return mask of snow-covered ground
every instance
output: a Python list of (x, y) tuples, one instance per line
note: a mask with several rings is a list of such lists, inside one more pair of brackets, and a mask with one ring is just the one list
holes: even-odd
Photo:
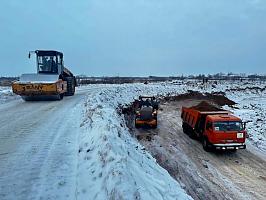
[(0, 103), (2, 103), (12, 100), (10, 99), (14, 99), (19, 98), (15, 96), (12, 92), (12, 91), (11, 87), (6, 87), (0, 86)]
[(140, 145), (136, 139), (131, 137), (123, 117), (117, 113), (117, 106), (126, 102), (130, 103), (136, 95), (133, 85), (115, 86), (104, 86), (95, 93), (89, 94), (85, 106), (85, 118), (81, 125), (83, 130), (80, 136), (79, 158), (78, 197), (85, 200), (89, 196), (93, 199), (189, 199), (189, 198), (179, 184), (169, 175), (167, 171), (162, 168), (157, 164), (155, 159)]
[[(254, 81), (242, 81), (244, 82), (236, 81), (219, 81), (215, 83), (214, 81), (204, 85), (199, 81), (184, 80), (186, 81), (178, 81), (158, 83), (150, 84), (146, 85), (137, 83), (138, 84), (109, 85), (111, 91), (117, 91), (119, 94), (121, 99), (119, 103), (124, 104), (131, 102), (140, 95), (146, 94), (157, 95), (176, 95), (185, 93), (189, 90), (204, 92), (225, 92), (226, 96), (237, 103), (237, 110), (226, 106), (225, 108), (233, 112), (245, 121), (250, 121), (247, 125), (247, 129), (249, 136), (248, 142), (263, 151), (266, 151), (266, 126), (264, 126), (266, 119), (266, 82)], [(15, 99), (19, 97), (13, 95), (10, 87), (0, 87), (0, 103), (6, 102), (11, 99)], [(109, 86), (102, 85), (104, 88)]]
[[(78, 88), (77, 94), (72, 97), (66, 97), (61, 101), (39, 102), (24, 102), (20, 100), (7, 102), (0, 105), (0, 155), (0, 199), (100, 199), (187, 199), (191, 199), (181, 187), (179, 183), (172, 178), (165, 169), (159, 166), (154, 158), (139, 144), (137, 140), (131, 137), (124, 120), (117, 112), (117, 105), (125, 100), (130, 102), (122, 86), (94, 85)], [(130, 91), (133, 87), (126, 86)], [(131, 94), (132, 99), (135, 94)]]
[[(245, 120), (253, 120), (247, 126), (250, 136), (249, 141), (263, 152), (265, 149), (265, 127), (260, 127), (260, 132), (252, 125), (256, 124), (260, 113), (262, 121), (261, 123), (265, 122), (265, 114), (263, 117), (262, 109), (266, 102), (261, 101), (258, 103), (254, 97), (259, 98), (263, 98), (264, 94), (249, 88), (245, 93), (239, 87), (241, 83), (227, 84), (229, 83), (220, 83), (216, 85), (209, 84), (205, 85), (193, 81), (182, 85), (181, 82), (157, 83), (145, 85), (139, 84), (107, 85), (100, 87), (98, 93), (89, 95), (85, 104), (86, 108), (84, 122), (81, 124), (87, 129), (81, 137), (80, 156), (80, 161), (83, 169), (89, 170), (92, 176), (84, 176), (84, 173), (80, 178), (83, 186), (89, 178), (97, 184), (90, 185), (91, 190), (87, 190), (84, 194), (80, 191), (80, 195), (86, 195), (88, 191), (96, 197), (106, 198), (107, 194), (117, 198), (122, 197), (132, 198), (143, 197), (144, 199), (151, 198), (160, 199), (167, 194), (171, 197), (175, 197), (180, 191), (176, 190), (176, 194), (171, 190), (175, 187), (169, 176), (161, 175), (162, 172), (158, 173), (159, 169), (157, 165), (154, 165), (155, 160), (149, 156), (135, 140), (131, 138), (127, 129), (123, 118), (117, 114), (116, 108), (120, 105), (124, 105), (130, 103), (140, 95), (146, 94), (149, 95), (156, 95), (160, 96), (181, 94), (191, 90), (203, 92), (225, 92), (227, 96), (238, 103), (238, 109), (228, 108)], [(103, 188), (107, 192), (103, 194), (99, 188)], [(161, 187), (168, 182), (168, 188)], [(246, 87), (254, 87), (253, 82)], [(253, 105), (252, 103), (257, 103), (251, 108), (247, 105)], [(92, 161), (84, 163), (86, 159)], [(113, 187), (108, 184), (112, 181)], [(128, 187), (122, 183), (127, 182)], [(261, 82), (256, 84), (261, 86)], [(136, 188), (144, 188), (139, 190)], [(248, 100), (252, 98), (253, 101)], [(146, 186), (148, 182), (149, 187)]]
[[(66, 174), (60, 174), (60, 170), (56, 170), (52, 167), (53, 163), (46, 163), (42, 166), (42, 170), (33, 176), (40, 176), (43, 174), (50, 178), (36, 177), (32, 177), (31, 180), (38, 179), (31, 191), (40, 191), (35, 195), (31, 194), (30, 197), (41, 197), (45, 199), (56, 196), (59, 200), (74, 197), (78, 199), (190, 199), (178, 182), (169, 175), (167, 171), (158, 165), (156, 161), (130, 134), (123, 116), (118, 113), (117, 106), (128, 104), (142, 94), (163, 96), (168, 95), (176, 95), (185, 93), (189, 90), (204, 92), (225, 92), (226, 96), (238, 103), (237, 108), (228, 108), (245, 120), (251, 120), (247, 127), (250, 136), (248, 141), (261, 151), (266, 151), (266, 141), (265, 128), (266, 114), (265, 83), (255, 82), (246, 83), (242, 82), (228, 82), (210, 83), (203, 86), (201, 82), (191, 81), (173, 81), (175, 82), (152, 83), (147, 85), (139, 83), (133, 84), (111, 85), (89, 85), (79, 87), (77, 94), (73, 97), (68, 97), (60, 102), (45, 102), (40, 104), (40, 108), (45, 112), (52, 114), (61, 105), (67, 104), (70, 112), (72, 108), (67, 102), (78, 102), (78, 107), (75, 106), (76, 111), (71, 112), (81, 116), (77, 116), (81, 121), (76, 120), (75, 123), (80, 123), (78, 126), (70, 124), (72, 132), (77, 134), (77, 142), (73, 142), (71, 149), (77, 149), (77, 158), (74, 158), (75, 153), (65, 157), (67, 159), (78, 159), (74, 162), (66, 161), (71, 163), (72, 168), (76, 161), (77, 167), (71, 176), (65, 178)], [(1, 104), (18, 97), (12, 95), (10, 88), (0, 87), (0, 100)], [(50, 149), (57, 152), (57, 148), (63, 148), (59, 140), (54, 141), (50, 141), (54, 146)], [(26, 109), (29, 109), (27, 116), (31, 114), (30, 104), (26, 104), (27, 107), (20, 106), (21, 112), (25, 113)], [(61, 180), (57, 188), (52, 186), (54, 174), (57, 183), (59, 179)], [(9, 138), (8, 128), (3, 139), (3, 141)], [(39, 119), (34, 126), (36, 126), (35, 132), (41, 124)], [(29, 187), (24, 187), (22, 192), (25, 196), (29, 191), (24, 191)], [(53, 195), (65, 191), (68, 195)], [(6, 189), (1, 181), (1, 190)], [(19, 165), (12, 168), (17, 170), (21, 167)], [(24, 175), (31, 176), (31, 172), (22, 174)], [(24, 131), (22, 135), (18, 134), (18, 138), (25, 135)], [(22, 131), (27, 128), (25, 123)], [(38, 151), (34, 151), (34, 154), (38, 155)], [(71, 180), (76, 183), (67, 183)], [(24, 101), (16, 102), (18, 105)], [(61, 128), (67, 132), (67, 128)], [(29, 164), (29, 168), (35, 167)], [(21, 183), (25, 180), (21, 177)], [(10, 192), (10, 187), (8, 190), (3, 192)], [(12, 123), (9, 125), (12, 130)], [(55, 134), (57, 129), (54, 126)], [(52, 158), (56, 161), (56, 156)], [(66, 188), (76, 188), (69, 190)], [(53, 151), (48, 154), (52, 155)], [(11, 104), (7, 105), (11, 108)], [(60, 137), (64, 134), (60, 133)], [(73, 190), (74, 194), (70, 194)]]
[(250, 121), (247, 124), (247, 129), (249, 137), (247, 141), (252, 145), (257, 148), (261, 151), (266, 152), (266, 125), (265, 127), (266, 119), (266, 82), (254, 81), (245, 82), (235, 81), (229, 81), (211, 82), (203, 85), (202, 82), (190, 81), (174, 81), (172, 82), (167, 82), (150, 84), (146, 85), (142, 84), (135, 84), (113, 85), (109, 86), (108, 92), (112, 93), (116, 93), (119, 100), (115, 99), (116, 103), (124, 105), (131, 102), (139, 96), (144, 94), (151, 95), (165, 96), (166, 95), (176, 95), (180, 94), (185, 93), (189, 90), (198, 91), (203, 93), (206, 92), (212, 93), (213, 92), (224, 92), (227, 97), (238, 104), (233, 108), (225, 106), (224, 108), (228, 109), (245, 121)]

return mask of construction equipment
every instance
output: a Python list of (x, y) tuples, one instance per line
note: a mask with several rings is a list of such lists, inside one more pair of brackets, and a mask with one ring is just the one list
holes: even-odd
[(204, 150), (209, 151), (214, 148), (217, 149), (230, 149), (234, 150), (246, 148), (245, 141), (247, 133), (245, 129), (246, 124), (239, 118), (233, 115), (228, 111), (218, 108), (204, 101), (199, 104), (190, 108), (182, 107), (181, 117), (183, 121), (183, 125), (182, 125), (184, 133), (186, 133), (192, 138), (201, 138)]
[(137, 100), (138, 105), (136, 110), (135, 113), (135, 127), (138, 128), (145, 125), (149, 126), (153, 128), (157, 128), (157, 117), (158, 107), (159, 103), (156, 100), (154, 96), (140, 96), (138, 102)]
[(77, 86), (77, 82), (75, 76), (64, 66), (63, 57), (63, 53), (57, 51), (39, 50), (34, 51), (29, 51), (29, 59), (32, 53), (36, 53), (37, 69), (37, 74), (22, 74), (19, 81), (12, 83), (12, 89), (14, 93), (21, 96), (25, 101), (32, 100), (54, 99), (61, 100), (65, 96), (70, 96), (74, 95), (75, 91), (75, 87)]

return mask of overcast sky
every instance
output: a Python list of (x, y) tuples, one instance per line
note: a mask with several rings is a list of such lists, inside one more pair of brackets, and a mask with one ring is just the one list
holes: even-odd
[(77, 0), (1, 0), (0, 7), (0, 75), (19, 75), (26, 72), (35, 72), (35, 59), (29, 60), (27, 56), (29, 50), (44, 49), (51, 49), (62, 51), (65, 57), (65, 64), (76, 74), (85, 74), (91, 76), (135, 76), (158, 75), (162, 76), (182, 74), (190, 74), (226, 72), (266, 73), (266, 0), (260, 0)]

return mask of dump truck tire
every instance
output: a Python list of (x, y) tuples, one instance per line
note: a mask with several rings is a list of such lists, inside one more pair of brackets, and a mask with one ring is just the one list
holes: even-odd
[(67, 85), (67, 92), (64, 94), (67, 96), (73, 96), (75, 92), (75, 82), (74, 77), (66, 77)]
[(210, 152), (211, 150), (210, 144), (207, 138), (205, 137), (203, 137), (202, 142), (203, 148), (206, 152)]
[(182, 123), (183, 133), (187, 134), (187, 128), (185, 123), (184, 122)]

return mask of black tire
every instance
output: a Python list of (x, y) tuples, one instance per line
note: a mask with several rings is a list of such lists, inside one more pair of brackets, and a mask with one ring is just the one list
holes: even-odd
[(202, 142), (203, 148), (206, 152), (210, 152), (211, 150), (211, 146), (207, 138), (205, 137), (203, 137)]
[(182, 123), (183, 133), (188, 134), (188, 130), (187, 126), (184, 122)]
[(196, 137), (194, 133), (193, 129), (190, 128), (188, 131), (188, 136), (192, 139), (196, 139)]
[(66, 77), (65, 79), (67, 83), (67, 92), (64, 94), (67, 96), (73, 96), (75, 93), (75, 81), (74, 77)]
[(60, 100), (62, 100), (64, 96), (63, 92), (62, 94), (58, 95), (60, 96)]
[(237, 152), (237, 149), (230, 149), (230, 152), (234, 153)]
[(136, 123), (137, 119), (135, 117), (135, 128), (138, 128), (136, 129), (141, 128), (139, 127), (141, 126)]

